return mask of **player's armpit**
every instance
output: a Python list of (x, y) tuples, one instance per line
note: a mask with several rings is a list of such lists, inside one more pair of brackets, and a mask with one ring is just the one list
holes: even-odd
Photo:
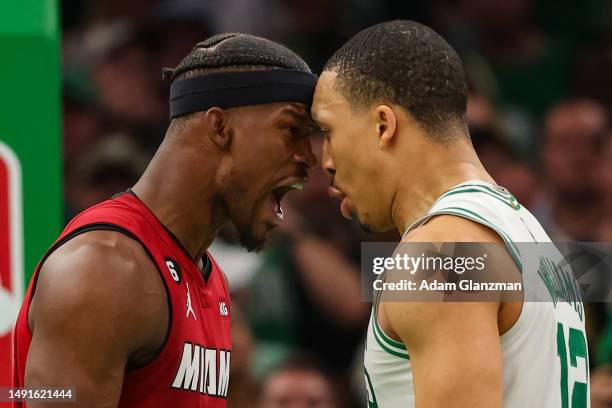
[[(168, 316), (165, 290), (152, 262), (138, 243), (116, 232), (104, 231), (93, 231), (74, 238), (65, 244), (49, 257), (41, 270), (31, 308), (29, 319), (33, 334), (25, 368), (25, 386), (29, 388), (70, 387), (76, 391), (76, 401), (64, 405), (55, 403), (53, 407), (116, 407), (119, 400), (126, 366), (133, 356), (148, 350), (154, 350), (162, 345), (167, 330)], [(47, 406), (37, 402), (28, 402), (28, 408)]]
[(392, 328), (406, 345), (412, 366), (416, 401), (416, 406), (420, 408), (486, 407), (487, 408), (502, 407), (503, 383), (502, 358), (497, 323), (498, 304), (493, 302), (470, 303), (466, 302), (386, 302), (381, 304), (381, 309)]

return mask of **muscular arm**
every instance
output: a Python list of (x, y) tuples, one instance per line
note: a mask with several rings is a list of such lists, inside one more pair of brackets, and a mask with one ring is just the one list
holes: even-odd
[(384, 304), (386, 313), (395, 331), (406, 345), (409, 352), (413, 370), (416, 401), (416, 406), (425, 408), (480, 407), (502, 407), (502, 363), (499, 336), (496, 322), (497, 314), (497, 304), (491, 302), (475, 303), (421, 303), (395, 302)]
[[(53, 404), (54, 407), (116, 407), (119, 400), (126, 366), (141, 359), (145, 360), (160, 347), (164, 340), (168, 323), (167, 299), (163, 284), (152, 262), (138, 243), (117, 232), (105, 231), (92, 231), (74, 238), (62, 246), (48, 258), (41, 270), (29, 315), (29, 325), (34, 333), (25, 367), (25, 385), (30, 388), (73, 387), (76, 392), (76, 403)], [(34, 408), (48, 405), (38, 402), (30, 402), (27, 407)]]
[[(452, 302), (431, 301), (427, 302), (381, 302), (379, 319), (407, 346), (413, 370), (416, 404), (419, 408), (486, 407), (501, 407), (503, 395), (503, 372), (500, 336), (507, 317), (500, 318), (500, 302)], [(502, 242), (493, 231), (467, 220), (450, 216), (443, 216), (435, 218), (406, 238), (404, 242)], [(517, 318), (519, 310), (513, 310), (512, 324)]]

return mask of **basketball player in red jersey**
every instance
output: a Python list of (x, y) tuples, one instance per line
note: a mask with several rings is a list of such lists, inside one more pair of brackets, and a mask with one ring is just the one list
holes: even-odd
[[(242, 34), (222, 34), (198, 44), (178, 66), (163, 73), (171, 84), (170, 101), (171, 123), (162, 144), (141, 179), (129, 191), (84, 211), (71, 221), (41, 261), (33, 277), (16, 324), (14, 343), (14, 387), (33, 389), (73, 387), (77, 402), (53, 403), (54, 407), (124, 407), (135, 408), (164, 407), (225, 408), (231, 358), (229, 293), (223, 274), (206, 250), (223, 224), (234, 223), (243, 245), (250, 250), (259, 250), (269, 233), (282, 219), (281, 198), (290, 189), (302, 189), (315, 160), (308, 137), (314, 128), (308, 113), (316, 80), (305, 62), (290, 50), (269, 40)], [(28, 408), (47, 406), (43, 401), (28, 400)]]

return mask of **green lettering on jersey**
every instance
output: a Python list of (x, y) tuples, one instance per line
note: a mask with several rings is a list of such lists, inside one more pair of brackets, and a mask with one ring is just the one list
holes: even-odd
[(378, 408), (378, 404), (377, 403), (375, 394), (374, 389), (371, 382), (370, 377), (368, 373), (366, 368), (364, 366), (364, 371), (366, 383), (367, 392), (368, 404), (368, 408)]
[(555, 306), (560, 301), (564, 301), (571, 305), (579, 316), (580, 320), (583, 321), (584, 315), (583, 307), (581, 299), (580, 291), (577, 284), (570, 271), (556, 264), (546, 257), (541, 257), (538, 269), (538, 274), (544, 283), (550, 296), (552, 301)]
[[(569, 344), (566, 344), (565, 330), (562, 323), (557, 323), (557, 355), (560, 361), (560, 375), (561, 408), (586, 408), (588, 403), (589, 365), (585, 335), (582, 331), (574, 328), (569, 328)], [(570, 394), (568, 360), (569, 353), (569, 362), (574, 369), (578, 366), (577, 359), (582, 358), (585, 362), (585, 382), (575, 381), (571, 387), (571, 407), (570, 404)]]

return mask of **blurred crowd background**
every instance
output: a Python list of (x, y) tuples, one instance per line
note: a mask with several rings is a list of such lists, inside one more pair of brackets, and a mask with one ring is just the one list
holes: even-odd
[[(469, 80), (468, 116), (473, 143), (492, 176), (533, 212), (555, 240), (612, 241), (612, 74), (612, 2), (601, 0), (193, 0), (62, 0), (64, 188), (66, 221), (85, 208), (131, 186), (137, 180), (164, 135), (168, 122), (167, 87), (161, 80), (161, 67), (173, 67), (200, 41), (215, 33), (233, 31), (254, 33), (284, 43), (304, 57), (315, 73), (319, 73), (327, 58), (351, 36), (367, 26), (390, 19), (412, 19), (432, 26), (450, 42), (462, 57)], [(229, 407), (286, 407), (299, 400), (316, 407), (360, 407), (363, 401), (362, 347), (371, 305), (361, 302), (359, 269), (360, 241), (398, 239), (394, 234), (367, 236), (340, 216), (337, 203), (327, 196), (327, 178), (316, 168), (306, 192), (288, 195), (285, 206), (286, 221), (276, 239), (262, 254), (247, 254), (234, 244), (229, 230), (210, 249), (228, 276), (232, 292), (234, 347)], [(605, 368), (612, 364), (612, 311), (606, 303), (587, 305), (594, 398), (612, 399), (612, 377)], [(322, 142), (313, 139), (313, 148), (319, 154)]]

